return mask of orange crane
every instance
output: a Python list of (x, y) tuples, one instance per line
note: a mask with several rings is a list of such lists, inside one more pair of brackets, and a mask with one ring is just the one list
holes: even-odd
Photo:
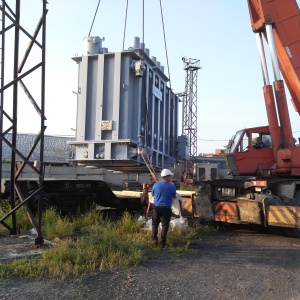
[[(259, 51), (264, 83), (263, 90), (268, 121), (268, 126), (243, 129), (237, 132), (228, 147), (227, 157), (233, 178), (213, 181), (203, 188), (196, 198), (194, 208), (194, 214), (205, 219), (212, 218), (217, 221), (232, 223), (246, 223), (259, 224), (288, 235), (300, 237), (300, 147), (293, 136), (284, 86), (284, 81), (289, 91), (295, 110), (300, 114), (300, 16), (298, 4), (295, 0), (247, 0), (252, 28), (256, 36)], [(266, 61), (263, 38), (269, 46), (275, 82), (270, 84), (268, 68)], [(253, 144), (257, 138), (262, 140), (263, 148), (259, 149)]]
[[(263, 73), (264, 83), (263, 90), (269, 126), (245, 130), (242, 132), (238, 132), (230, 146), (230, 150), (228, 154), (228, 159), (233, 175), (256, 175), (265, 177), (284, 176), (282, 177), (300, 176), (300, 147), (295, 146), (295, 139), (293, 138), (284, 86), (284, 80), (289, 90), (296, 111), (300, 113), (300, 84), (299, 80), (300, 72), (300, 17), (298, 5), (295, 0), (284, 0), (266, 1), (248, 0), (249, 11), (253, 31), (255, 32), (257, 39)], [(269, 81), (269, 77), (262, 40), (263, 35), (269, 45), (273, 69), (275, 80), (272, 87)], [(251, 147), (252, 142), (254, 139), (254, 133), (263, 138), (268, 142), (269, 146), (261, 151)], [(284, 79), (281, 79), (281, 73)]]

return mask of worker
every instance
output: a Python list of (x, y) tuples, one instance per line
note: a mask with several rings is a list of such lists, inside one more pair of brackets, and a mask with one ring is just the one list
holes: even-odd
[(172, 213), (171, 207), (172, 205), (172, 200), (176, 195), (176, 190), (175, 186), (171, 181), (172, 176), (175, 175), (168, 169), (163, 169), (161, 172), (162, 181), (156, 182), (153, 186), (152, 190), (152, 194), (154, 197), (153, 207), (152, 214), (152, 240), (156, 245), (158, 242), (158, 228), (160, 221), (162, 226), (161, 235), (161, 248), (166, 250), (166, 240), (170, 222)]
[(259, 149), (266, 148), (266, 144), (262, 141), (261, 137), (257, 137), (256, 140), (256, 142), (253, 146), (253, 148)]

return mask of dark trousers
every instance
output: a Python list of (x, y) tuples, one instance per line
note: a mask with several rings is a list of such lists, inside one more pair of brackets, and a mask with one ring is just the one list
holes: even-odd
[(169, 227), (170, 222), (172, 213), (171, 208), (168, 207), (156, 206), (153, 205), (152, 216), (152, 240), (157, 240), (158, 230), (159, 223), (161, 222), (162, 226), (161, 235), (161, 240), (162, 246), (163, 248), (166, 244), (166, 240), (167, 234)]

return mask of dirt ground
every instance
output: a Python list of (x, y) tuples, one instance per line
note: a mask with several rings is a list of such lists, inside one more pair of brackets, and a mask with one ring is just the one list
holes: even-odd
[[(6, 283), (0, 282), (0, 299), (141, 299), (193, 299), (218, 300), (251, 299), (278, 300), (284, 299), (293, 300), (300, 299), (300, 239), (278, 236), (271, 234), (266, 230), (262, 231), (256, 228), (227, 226), (220, 229), (219, 233), (214, 236), (208, 236), (191, 242), (191, 251), (178, 257), (168, 250), (162, 250), (144, 264), (139, 266), (116, 272), (98, 272), (73, 281), (63, 282), (55, 282), (48, 280), (37, 281), (31, 280), (17, 280)], [(32, 245), (32, 241), (27, 237), (20, 239), (11, 239), (11, 243), (5, 246), (4, 237), (0, 237), (0, 247), (2, 259), (4, 248), (16, 252), (36, 250)], [(38, 255), (34, 251), (31, 255)]]

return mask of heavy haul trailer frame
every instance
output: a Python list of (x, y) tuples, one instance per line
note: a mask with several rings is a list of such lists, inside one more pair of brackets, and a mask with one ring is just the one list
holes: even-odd
[(299, 226), (300, 228), (300, 189), (299, 191), (300, 181), (282, 179), (278, 179), (270, 181), (261, 180), (229, 179), (223, 179), (213, 181), (208, 183), (204, 183), (200, 191), (194, 199), (194, 209), (193, 216), (198, 217), (204, 221), (212, 221), (236, 224), (255, 224), (267, 227), (273, 232), (283, 234), (294, 237), (300, 237)]
[[(124, 211), (137, 212), (142, 213), (146, 203), (143, 203), (141, 197), (134, 197), (127, 195), (122, 195), (122, 197), (117, 197), (106, 183), (100, 180), (59, 179), (46, 178), (40, 187), (38, 179), (19, 179), (17, 183), (17, 192), (19, 196), (19, 203), (7, 214), (0, 219), (0, 224), (9, 230), (11, 234), (17, 234), (18, 230), (10, 227), (6, 222), (7, 218), (13, 215), (14, 212), (22, 206), (26, 207), (26, 212), (33, 227), (35, 228), (37, 235), (35, 242), (36, 245), (42, 245), (44, 241), (41, 232), (42, 212), (46, 209), (52, 207), (56, 209), (62, 216), (71, 215), (76, 215), (94, 209), (105, 215), (114, 216), (121, 215)], [(5, 186), (8, 192), (10, 190), (10, 180), (6, 180)], [(11, 193), (4, 191), (3, 196)]]
[[(43, 209), (54, 207), (59, 211), (61, 215), (74, 215), (86, 212), (93, 208), (103, 211), (112, 211), (116, 213), (120, 213), (126, 210), (131, 211), (142, 211), (144, 206), (141, 200), (141, 197), (132, 197), (132, 195), (124, 194), (120, 197), (117, 196), (104, 181), (98, 180), (61, 179), (56, 179), (46, 178), (43, 183), (42, 195), (43, 201)], [(37, 190), (39, 183), (37, 179), (21, 179), (18, 181), (19, 191), (25, 200)], [(37, 192), (28, 203), (28, 207), (31, 213), (35, 216), (38, 212), (38, 205), (39, 195)], [(8, 179), (5, 183), (5, 187), (8, 191), (10, 188), (10, 182)]]

